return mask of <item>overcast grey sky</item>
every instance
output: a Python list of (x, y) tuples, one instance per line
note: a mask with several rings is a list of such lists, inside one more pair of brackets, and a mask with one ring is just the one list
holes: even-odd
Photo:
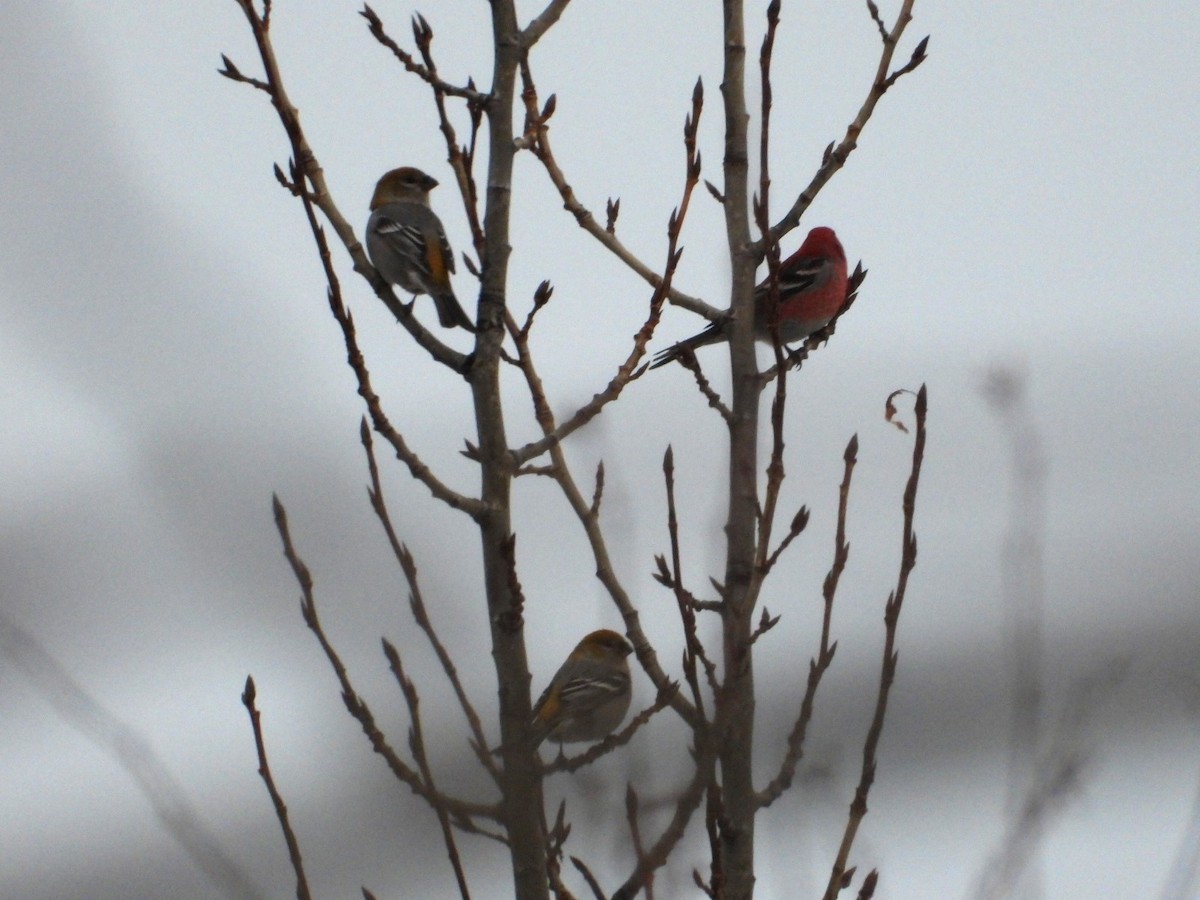
[[(850, 162), (823, 191), (802, 225), (830, 224), (871, 271), (855, 308), (791, 384), (787, 510), (806, 502), (814, 518), (765, 600), (784, 620), (760, 650), (763, 773), (772, 770), (816, 639), (811, 630), (829, 557), (842, 447), (856, 431), (862, 445), (849, 531), (853, 549), (835, 620), (840, 648), (813, 730), (812, 777), (762, 822), (761, 896), (824, 884), (874, 696), (883, 603), (895, 576), (909, 441), (881, 418), (892, 389), (930, 385), (930, 437), (916, 524), (922, 548), (901, 627), (901, 662), (872, 803), (853, 861), (881, 869), (883, 897), (962, 896), (1002, 833), (1008, 676), (1000, 562), (1011, 487), (1007, 436), (978, 389), (997, 363), (1027, 375), (1029, 408), (1048, 460), (1045, 542), (1047, 715), (1058, 716), (1085, 681), (1123, 670), (1076, 733), (1089, 758), (1083, 786), (1049, 832), (1047, 897), (1152, 897), (1165, 882), (1197, 789), (1200, 724), (1200, 394), (1198, 108), (1200, 11), (1190, 3), (972, 4), (919, 0), (904, 51), (930, 33), (929, 61), (884, 98)], [(0, 418), (0, 603), (96, 700), (146, 738), (231, 854), (269, 897), (292, 893), (286, 857), (256, 766), (240, 690), (253, 672), (276, 769), (319, 896), (352, 896), (364, 883), (384, 898), (427, 876), (429, 896), (449, 896), (453, 885), (427, 811), (391, 781), (342, 707), (334, 680), (302, 622), (269, 513), (272, 491), (287, 503), (298, 547), (315, 573), (325, 622), (400, 745), (407, 723), (377, 647), (381, 634), (410, 650), (417, 672), (432, 663), (406, 611), (405, 591), (367, 506), (357, 396), (301, 210), (270, 176), (288, 149), (266, 99), (215, 74), (223, 52), (257, 75), (254, 47), (236, 4), (48, 1), (0, 7), (0, 190)], [(720, 4), (579, 0), (537, 49), (533, 68), (543, 97), (558, 94), (551, 137), (579, 197), (595, 211), (621, 197), (620, 236), (652, 263), (664, 256), (666, 219), (683, 183), (681, 127), (697, 75), (708, 90), (700, 137), (708, 179), (721, 180)], [(0, 896), (13, 897), (219, 896), (175, 845), (122, 768), (69, 724), (11, 658), (0, 664)], [(469, 246), (429, 93), (368, 36), (356, 2), (277, 2), (274, 39), (290, 92), (342, 210), (363, 223), (373, 181), (393, 165), (415, 164), (444, 181), (433, 197), (456, 249)], [(582, 478), (603, 458), (614, 556), (666, 660), (678, 658), (674, 601), (651, 581), (652, 555), (666, 549), (660, 458), (673, 444), (688, 528), (685, 560), (697, 583), (720, 572), (724, 431), (680, 367), (651, 373), (568, 446)], [(648, 289), (577, 228), (531, 157), (516, 167), (511, 294), (519, 310), (543, 277), (557, 286), (533, 342), (553, 403), (567, 411), (604, 385), (643, 317)], [(877, 36), (861, 4), (785, 1), (775, 60), (773, 199), (780, 213), (858, 109), (877, 60)], [(618, 625), (570, 512), (547, 484), (521, 481), (516, 514), (536, 688), (586, 628)], [(376, 382), (400, 428), (455, 487), (470, 492), (477, 476), (457, 452), (474, 428), (463, 381), (432, 367), (338, 253), (336, 260)], [(391, 466), (386, 475), (398, 528), (416, 556), (429, 603), (481, 706), (494, 698), (474, 531)], [(624, 859), (621, 798), (591, 791), (635, 763), (646, 795), (669, 793), (682, 737), (666, 725), (570, 786), (582, 845)], [(487, 4), (470, 0), (375, 5), (402, 43), (414, 8), (432, 23), (439, 66), (448, 80), (488, 82)], [(728, 272), (719, 207), (700, 194), (684, 233), (679, 287), (720, 305)], [(457, 716), (431, 725), (449, 780), (483, 785), (469, 769)], [(513, 380), (508, 421), (514, 443), (535, 434), (528, 403)], [(698, 330), (694, 315), (668, 309), (654, 348)], [(451, 700), (429, 669), (421, 680), (427, 710)], [(675, 862), (662, 884), (687, 884), (698, 856)], [(701, 358), (719, 386), (728, 365), (715, 347)], [(749, 3), (749, 33), (758, 35), (765, 4)], [(459, 267), (458, 296), (473, 299), (472, 281)], [(503, 855), (468, 844), (503, 873)]]

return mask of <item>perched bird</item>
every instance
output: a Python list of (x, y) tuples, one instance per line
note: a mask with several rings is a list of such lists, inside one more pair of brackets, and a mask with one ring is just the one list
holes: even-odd
[(442, 327), (460, 326), (473, 333), (477, 328), (458, 302), (448, 276), (455, 271), (454, 258), (442, 224), (430, 208), (429, 193), (439, 182), (414, 167), (403, 167), (389, 171), (378, 180), (370, 205), (371, 214), (366, 231), (366, 249), (372, 263), (385, 280), (413, 294), (428, 294), (434, 300)]
[(547, 738), (560, 743), (599, 741), (618, 727), (624, 718), (631, 700), (631, 675), (626, 657), (633, 651), (628, 642), (614, 630), (602, 629), (590, 633), (580, 641), (559, 669), (535, 705), (533, 712), (533, 726), (536, 737), (535, 746)]
[[(754, 294), (755, 312), (754, 333), (756, 338), (768, 342), (772, 340), (770, 325), (777, 319), (780, 342), (787, 344), (805, 338), (822, 328), (840, 311), (846, 299), (848, 279), (846, 257), (834, 230), (824, 226), (813, 228), (797, 251), (780, 264), (778, 275), (778, 305), (771, 309), (769, 279), (756, 286)], [(657, 368), (679, 358), (684, 350), (729, 340), (730, 319), (726, 317), (713, 322), (703, 331), (658, 353), (651, 368)]]

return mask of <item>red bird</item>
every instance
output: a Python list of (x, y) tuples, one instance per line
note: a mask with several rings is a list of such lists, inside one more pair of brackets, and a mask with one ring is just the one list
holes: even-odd
[[(848, 280), (846, 258), (841, 244), (832, 228), (820, 226), (812, 229), (799, 249), (780, 264), (778, 275), (778, 296), (777, 315), (779, 339), (784, 344), (801, 340), (824, 327), (840, 311), (846, 300)], [(657, 368), (679, 358), (684, 350), (729, 340), (730, 318), (724, 317), (713, 322), (703, 331), (657, 354), (651, 368)], [(772, 338), (770, 326), (776, 317), (772, 315), (768, 279), (757, 286), (754, 293), (755, 311), (754, 334), (757, 339), (770, 342)]]

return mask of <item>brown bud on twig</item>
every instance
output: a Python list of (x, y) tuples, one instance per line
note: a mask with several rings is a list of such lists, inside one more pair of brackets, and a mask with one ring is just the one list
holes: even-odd
[(607, 202), (607, 214), (606, 231), (610, 234), (615, 234), (615, 225), (619, 214), (620, 206), (620, 198), (614, 200), (610, 198)]
[(878, 870), (873, 869), (865, 878), (858, 895), (858, 900), (871, 900), (874, 896), (879, 876)]
[(660, 554), (655, 554), (655, 562), (659, 571), (654, 573), (652, 577), (665, 587), (670, 588), (674, 587), (674, 581), (664, 556)]
[(879, 31), (881, 39), (886, 42), (888, 39), (888, 31), (883, 21), (876, 3), (871, 0), (867, 0), (867, 6), (872, 19), (876, 25)]
[(540, 308), (546, 305), (551, 299), (554, 289), (551, 283), (547, 280), (542, 280), (535, 290), (533, 300), (535, 308)]
[(218, 70), (219, 74), (236, 81), (243, 81), (244, 77), (240, 71), (226, 54), (221, 54), (221, 58), (224, 68)]
[(591, 517), (595, 519), (598, 515), (602, 499), (605, 481), (605, 471), (602, 459), (597, 466), (595, 480), (595, 484), (590, 512)]
[(432, 30), (427, 21), (420, 13), (414, 13), (412, 20), (412, 27), (414, 38), (418, 46), (423, 49), (427, 47), (431, 41), (433, 34)]
[(751, 643), (755, 642), (763, 635), (777, 625), (782, 616), (771, 616), (765, 606), (761, 615), (759, 624), (750, 638)]

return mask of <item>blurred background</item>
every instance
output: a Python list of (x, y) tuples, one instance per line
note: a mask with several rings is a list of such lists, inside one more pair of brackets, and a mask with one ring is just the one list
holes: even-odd
[[(1049, 897), (1198, 897), (1194, 874), (1200, 764), (1200, 533), (1197, 101), (1200, 10), (1185, 4), (919, 3), (898, 61), (930, 33), (929, 60), (884, 97), (845, 169), (825, 188), (801, 225), (830, 224), (871, 273), (834, 339), (790, 381), (785, 517), (807, 503), (813, 519), (773, 577), (763, 601), (783, 621), (758, 647), (761, 780), (774, 773), (817, 644), (821, 582), (830, 563), (842, 449), (855, 432), (861, 444), (848, 525), (852, 551), (833, 617), (839, 652), (819, 699), (799, 784), (759, 820), (760, 896), (813, 896), (824, 886), (850, 802), (878, 681), (883, 605), (896, 577), (911, 439), (883, 420), (884, 399), (896, 388), (930, 388), (929, 441), (916, 518), (921, 551), (899, 628), (900, 661), (868, 814), (850, 861), (882, 872), (881, 897), (977, 896), (1010, 839), (1011, 759), (1057, 777), (1045, 808), (1017, 829), (1044, 862), (1020, 890)], [(255, 676), (269, 751), (317, 896), (455, 896), (431, 812), (391, 778), (341, 704), (335, 680), (302, 618), (269, 509), (273, 491), (285, 503), (327, 630), (396, 746), (404, 746), (408, 717), (378, 646), (381, 635), (397, 643), (418, 683), (439, 778), (466, 795), (489, 796), (465, 746), (466, 727), (407, 608), (407, 590), (367, 502), (359, 400), (301, 208), (272, 179), (288, 148), (266, 96), (216, 75), (224, 52), (249, 76), (261, 69), (236, 3), (45, 2), (0, 7), (0, 191), (0, 603), (0, 896), (72, 898), (223, 897), (171, 834), (205, 834), (242, 871), (242, 894), (290, 896), (295, 888), (239, 696), (248, 673)], [(611, 0), (572, 4), (532, 57), (541, 97), (555, 93), (554, 150), (581, 200), (600, 216), (608, 197), (621, 197), (620, 237), (657, 267), (683, 180), (682, 122), (698, 75), (708, 92), (699, 134), (707, 178), (721, 184), (720, 10), (680, 0), (630, 6)], [(667, 550), (661, 454), (674, 446), (688, 579), (698, 593), (721, 571), (725, 431), (681, 367), (653, 371), (567, 446), (581, 483), (604, 461), (609, 548), (668, 670), (677, 672), (681, 641), (673, 598), (651, 580), (653, 555)], [(343, 213), (362, 224), (375, 178), (398, 164), (416, 164), (444, 182), (433, 198), (456, 249), (470, 246), (429, 92), (368, 35), (357, 2), (276, 3), (273, 37), (289, 91)], [(571, 411), (606, 383), (644, 317), (650, 290), (577, 227), (530, 155), (515, 169), (511, 300), (522, 312), (542, 278), (557, 287), (532, 346), (557, 412)], [(863, 101), (878, 59), (878, 33), (861, 5), (786, 2), (774, 57), (773, 219), (803, 187)], [(581, 530), (551, 483), (519, 481), (515, 521), (536, 691), (583, 632), (621, 621), (600, 588)], [(429, 363), (339, 253), (335, 257), (376, 385), (398, 429), (452, 487), (471, 493), (478, 475), (457, 452), (475, 433), (464, 382)], [(416, 557), (426, 602), (494, 739), (494, 691), (475, 531), (382, 459), (395, 524)], [(551, 782), (577, 821), (571, 844), (612, 885), (629, 866), (622, 786), (631, 777), (650, 810), (681, 784), (686, 734), (664, 716), (591, 771)], [(374, 7), (404, 47), (415, 8), (429, 19), (443, 77), (490, 81), (487, 4), (442, 0)], [(729, 271), (720, 208), (701, 192), (685, 227), (678, 288), (723, 306)], [(507, 857), (493, 842), (463, 839), (478, 896), (507, 880)], [(686, 896), (706, 850), (699, 827), (659, 879), (660, 896)], [(1022, 684), (1041, 688), (1037, 735), (1012, 741), (1013, 697)], [(514, 444), (536, 435), (528, 401), (515, 377), (508, 385), (508, 430)], [(699, 330), (696, 316), (668, 308), (652, 350)], [(751, 86), (765, 3), (747, 3)], [(719, 390), (728, 386), (725, 351), (712, 347), (700, 359)], [(476, 288), (460, 264), (455, 289), (466, 300)], [(642, 675), (636, 703), (653, 699)]]

